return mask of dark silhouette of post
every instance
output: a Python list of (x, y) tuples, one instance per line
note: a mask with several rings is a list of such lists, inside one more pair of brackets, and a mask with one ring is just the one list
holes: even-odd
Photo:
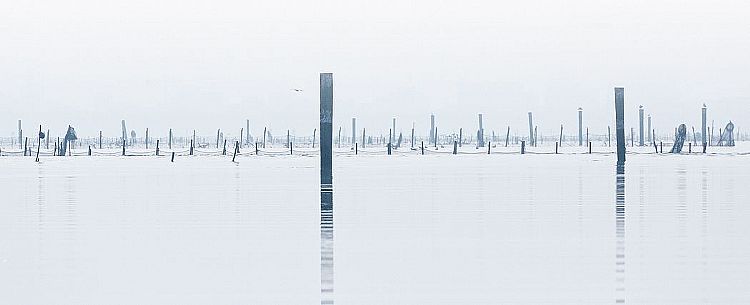
[(321, 304), (333, 304), (334, 275), (333, 218), (333, 188), (332, 165), (332, 132), (333, 110), (333, 84), (332, 73), (320, 73), (320, 80), (320, 166), (321, 216)]
[(649, 139), (647, 139), (649, 143), (652, 142), (652, 126), (651, 115), (649, 114), (647, 118), (647, 127), (648, 125), (647, 134), (648, 134), (647, 137)]
[(625, 157), (625, 134), (624, 111), (624, 88), (615, 87), (615, 101), (616, 123), (617, 154), (618, 158), (618, 163), (624, 163), (626, 158)]
[(580, 106), (578, 109), (579, 136), (578, 138), (579, 142), (579, 146), (582, 146), (583, 144), (583, 133), (582, 114), (583, 110)]
[(639, 108), (639, 146), (644, 146), (644, 110), (642, 105), (640, 105)]
[(173, 135), (171, 127), (169, 130), (169, 133), (168, 146), (171, 151), (172, 148), (172, 139)]

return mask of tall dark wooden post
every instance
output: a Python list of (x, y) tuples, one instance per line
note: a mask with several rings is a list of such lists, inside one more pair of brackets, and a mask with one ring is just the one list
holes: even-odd
[(321, 201), (321, 304), (333, 304), (334, 273), (333, 220), (333, 188), (332, 165), (332, 132), (333, 110), (333, 81), (332, 73), (320, 73), (320, 80), (320, 179)]
[(616, 123), (617, 154), (618, 158), (618, 163), (624, 163), (626, 159), (625, 156), (625, 135), (624, 112), (624, 88), (615, 87), (615, 101)]

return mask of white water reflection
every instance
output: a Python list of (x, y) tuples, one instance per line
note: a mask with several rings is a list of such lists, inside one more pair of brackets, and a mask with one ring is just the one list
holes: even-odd
[[(330, 276), (336, 287), (329, 299), (337, 304), (611, 304), (620, 300), (629, 304), (740, 304), (750, 302), (750, 247), (748, 241), (750, 207), (746, 206), (750, 169), (742, 156), (628, 156), (623, 195), (611, 156), (500, 155), (418, 156), (353, 156), (336, 158), (335, 271), (332, 259)], [(21, 158), (0, 158), (4, 201), (0, 206), (0, 290), (4, 302), (17, 304), (166, 303), (193, 304), (308, 304), (325, 302), (324, 245), (317, 157), (241, 157), (239, 165), (217, 157), (178, 158), (174, 164), (163, 158), (48, 158), (40, 164)]]

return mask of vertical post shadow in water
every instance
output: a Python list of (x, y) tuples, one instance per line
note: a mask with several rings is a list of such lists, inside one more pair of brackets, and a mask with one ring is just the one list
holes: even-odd
[(616, 169), (616, 216), (615, 220), (616, 228), (616, 269), (615, 267), (616, 275), (616, 293), (615, 304), (625, 304), (625, 166), (624, 162), (618, 162)]

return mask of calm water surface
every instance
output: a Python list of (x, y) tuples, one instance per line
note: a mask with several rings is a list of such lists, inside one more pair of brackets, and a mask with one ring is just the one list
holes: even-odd
[[(322, 253), (321, 213), (317, 157), (242, 157), (238, 165), (219, 157), (178, 158), (173, 164), (163, 157), (98, 157), (46, 158), (38, 165), (30, 158), (0, 157), (0, 182), (3, 199), (0, 205), (0, 297), (9, 304), (320, 304), (323, 297), (344, 304), (750, 304), (750, 207), (750, 163), (747, 156), (675, 156), (631, 155), (619, 178), (613, 156), (563, 155), (439, 155), (435, 156), (342, 156), (334, 159), (334, 216), (331, 270), (327, 270), (329, 252)], [(321, 285), (333, 285), (333, 292), (321, 294)]]

